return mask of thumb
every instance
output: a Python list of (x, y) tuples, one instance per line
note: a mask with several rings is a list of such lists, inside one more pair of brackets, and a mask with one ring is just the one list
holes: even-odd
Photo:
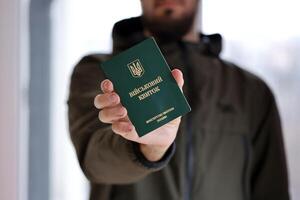
[(184, 84), (183, 73), (180, 71), (182, 70), (176, 69), (172, 70), (171, 72), (178, 85), (181, 90), (182, 90), (183, 84)]

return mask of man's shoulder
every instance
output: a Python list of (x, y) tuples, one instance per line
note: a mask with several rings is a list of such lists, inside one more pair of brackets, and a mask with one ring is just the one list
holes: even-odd
[(248, 70), (232, 62), (221, 60), (222, 66), (222, 67), (225, 72), (226, 79), (230, 82), (230, 84), (236, 85), (248, 90), (248, 92), (258, 92), (258, 90), (270, 90), (271, 93), (271, 89), (263, 78), (253, 72), (251, 72)]
[(100, 64), (104, 61), (108, 59), (109, 55), (110, 54), (90, 54), (81, 58), (74, 67), (71, 76), (71, 91), (79, 93), (81, 93), (83, 89), (85, 91), (93, 90), (97, 91), (97, 87), (101, 81), (105, 79), (105, 75), (101, 69)]
[(235, 108), (233, 110), (237, 111), (237, 120), (241, 124), (245, 123), (247, 127), (251, 127), (254, 129), (258, 128), (260, 122), (262, 122), (269, 111), (271, 106), (276, 104), (274, 96), (272, 91), (267, 82), (257, 75), (231, 62), (225, 61), (221, 61), (222, 63), (220, 67), (221, 74), (220, 72), (219, 78), (223, 80), (217, 84), (220, 89), (220, 94), (219, 105), (224, 106)]
[(231, 62), (220, 60), (221, 64), (220, 69), (221, 72), (219, 77), (221, 80), (218, 85), (221, 89), (221, 98), (227, 102), (231, 102), (235, 106), (240, 108), (238, 109), (246, 110), (250, 113), (254, 112), (262, 114), (267, 109), (271, 102), (274, 102), (274, 96), (272, 90), (263, 78)]
[(89, 73), (87, 74), (97, 73), (101, 73), (100, 66), (101, 63), (110, 58), (110, 54), (95, 53), (96, 54), (89, 54), (82, 57), (75, 65), (73, 71), (73, 75), (76, 74), (84, 74)]
[(90, 64), (95, 64), (99, 63), (98, 64), (106, 60), (110, 57), (110, 54), (96, 53), (92, 54), (89, 54), (84, 56), (77, 62), (76, 67), (81, 65)]

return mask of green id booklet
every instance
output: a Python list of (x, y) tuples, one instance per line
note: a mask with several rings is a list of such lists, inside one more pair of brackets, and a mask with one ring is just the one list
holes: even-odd
[(120, 97), (122, 105), (127, 109), (129, 118), (135, 127), (137, 132), (140, 137), (154, 130), (176, 118), (189, 112), (191, 109), (186, 99), (181, 91), (172, 75), (169, 67), (154, 39), (155, 38), (149, 38), (106, 61), (100, 64), (107, 78), (113, 82), (115, 90)]

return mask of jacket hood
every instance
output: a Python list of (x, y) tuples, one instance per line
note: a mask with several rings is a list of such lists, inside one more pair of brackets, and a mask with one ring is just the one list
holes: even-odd
[[(115, 24), (112, 31), (113, 47), (113, 54), (123, 51), (132, 46), (142, 41), (142, 40), (146, 39), (146, 37), (143, 32), (143, 24), (141, 18), (142, 17), (132, 17), (134, 18), (125, 19), (120, 21)], [(205, 51), (207, 54), (211, 54), (212, 56), (216, 56), (218, 57), (221, 52), (222, 48), (222, 38), (220, 34), (215, 34), (207, 35), (200, 33), (199, 32), (200, 41), (205, 47)]]

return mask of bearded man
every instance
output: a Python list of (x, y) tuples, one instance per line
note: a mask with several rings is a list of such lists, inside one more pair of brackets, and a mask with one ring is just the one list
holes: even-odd
[[(69, 121), (71, 137), (82, 169), (91, 184), (91, 192), (90, 199), (95, 200), (236, 200), (284, 200), (289, 199), (286, 163), (280, 121), (276, 103), (270, 89), (261, 79), (229, 62), (220, 59), (221, 46), (221, 38), (219, 34), (205, 35), (196, 30), (196, 17), (199, 0), (140, 0), (143, 12), (140, 17), (126, 19), (116, 23), (113, 29), (113, 51), (111, 55), (96, 54), (84, 57), (76, 66), (72, 74), (69, 101)], [(128, 117), (126, 108), (120, 103), (120, 97), (114, 90), (113, 83), (107, 79), (99, 68), (100, 63), (140, 42), (150, 36), (154, 37), (172, 69), (172, 74), (190, 103), (192, 111), (184, 117), (176, 119), (140, 138)]]

